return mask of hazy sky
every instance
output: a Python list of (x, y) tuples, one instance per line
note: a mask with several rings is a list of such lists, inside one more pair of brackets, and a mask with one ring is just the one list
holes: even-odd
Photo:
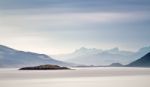
[(136, 50), (142, 47), (150, 45), (150, 0), (0, 0), (0, 44), (9, 46), (17, 49), (42, 53), (51, 54), (67, 53), (71, 52), (76, 49), (81, 47), (96, 48), (107, 49), (111, 48), (116, 47), (127, 50)]

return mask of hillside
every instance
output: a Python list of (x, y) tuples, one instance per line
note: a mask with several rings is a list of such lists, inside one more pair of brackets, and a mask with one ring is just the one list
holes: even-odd
[(126, 66), (135, 67), (150, 67), (150, 53), (147, 54), (141, 58), (133, 62)]
[(69, 63), (67, 63), (60, 61), (54, 59), (44, 54), (40, 54), (31, 52), (26, 52), (17, 50), (1, 45), (0, 46), (0, 67), (20, 67), (29, 66), (33, 66), (47, 64), (52, 64), (64, 66), (69, 66)]

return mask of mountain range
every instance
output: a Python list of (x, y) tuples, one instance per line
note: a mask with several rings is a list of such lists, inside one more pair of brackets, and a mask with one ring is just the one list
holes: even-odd
[(150, 46), (146, 47), (144, 47), (135, 52), (129, 51), (120, 50), (119, 48), (115, 48), (107, 50), (103, 50), (94, 48), (89, 48), (81, 47), (81, 48), (76, 50), (72, 53), (66, 54), (52, 56), (55, 58), (59, 60), (62, 60), (67, 62), (71, 62), (79, 64), (90, 65), (109, 65), (113, 63), (120, 63), (124, 65), (128, 64), (140, 58), (149, 52), (150, 52)]
[(26, 52), (13, 49), (6, 46), (0, 45), (0, 67), (21, 67), (30, 66), (34, 66), (46, 64), (51, 64), (65, 66), (70, 66), (71, 64), (56, 60), (52, 58), (51, 57), (44, 54), (40, 54), (32, 52)]
[[(28, 52), (16, 50), (6, 46), (0, 45), (0, 66), (1, 68), (5, 68), (14, 67), (12, 68), (18, 67), (35, 66), (47, 64), (51, 64), (63, 66), (68, 66), (85, 65), (97, 65), (95, 66), (101, 65), (99, 66), (104, 65), (119, 66), (123, 64), (123, 65), (132, 66), (146, 66), (150, 65), (149, 60), (150, 62), (150, 47), (144, 47), (140, 49), (136, 52), (125, 51), (118, 49), (120, 48), (115, 48), (107, 50), (103, 50), (94, 48), (91, 49), (83, 47), (79, 49), (72, 53), (63, 55), (58, 55), (56, 60), (56, 56), (51, 57), (47, 55), (43, 54), (36, 53), (32, 52)], [(60, 58), (61, 58), (63, 61), (59, 60), (57, 59)], [(68, 63), (68, 62), (72, 62), (73, 63)], [(145, 55), (146, 54), (148, 55)]]

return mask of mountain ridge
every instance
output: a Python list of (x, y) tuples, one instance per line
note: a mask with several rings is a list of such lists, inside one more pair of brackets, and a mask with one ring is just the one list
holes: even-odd
[(148, 46), (146, 47), (140, 48), (139, 50), (134, 52), (130, 51), (121, 50), (117, 47), (111, 49), (105, 50), (98, 49), (94, 48), (90, 48), (82, 47), (78, 49), (71, 53), (62, 55), (54, 56), (53, 57), (59, 60), (59, 59), (64, 61), (78, 63), (78, 64), (91, 65), (109, 65), (116, 62), (119, 63), (123, 64), (124, 65), (128, 64), (140, 58), (146, 54), (146, 53), (150, 52), (150, 46)]
[(43, 54), (36, 53), (32, 52), (28, 52), (22, 51), (7, 47), (8, 46), (0, 45), (0, 67), (5, 67), (3, 68), (8, 67), (8, 68), (11, 67), (9, 68), (14, 67), (20, 67), (29, 66), (33, 66), (47, 64), (54, 64), (64, 66), (68, 66), (72, 64), (67, 63), (57, 60), (54, 59), (47, 55)]

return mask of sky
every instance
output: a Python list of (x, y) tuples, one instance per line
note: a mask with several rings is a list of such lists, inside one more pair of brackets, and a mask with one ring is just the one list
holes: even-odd
[(94, 48), (103, 49), (107, 49), (111, 48), (118, 47), (125, 50), (135, 51), (142, 47), (149, 46), (150, 44), (150, 0), (0, 0), (0, 44), (3, 45), (9, 46), (16, 49), (41, 53), (50, 54), (58, 54), (69, 53), (81, 47)]

